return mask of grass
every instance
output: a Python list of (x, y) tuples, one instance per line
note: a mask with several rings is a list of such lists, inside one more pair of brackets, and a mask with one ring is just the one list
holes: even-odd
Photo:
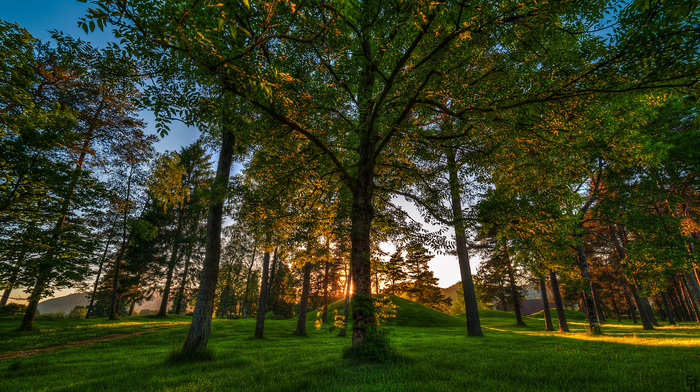
[(686, 385), (690, 377), (700, 378), (700, 325), (689, 323), (647, 331), (629, 323), (610, 323), (603, 326), (604, 336), (590, 337), (585, 334), (586, 320), (570, 318), (571, 333), (545, 332), (541, 315), (525, 316), (526, 327), (516, 327), (513, 314), (488, 310), (480, 312), (485, 338), (467, 338), (463, 319), (452, 318), (442, 326), (434, 324), (429, 328), (402, 325), (411, 322), (403, 319), (407, 315), (434, 321), (437, 317), (418, 312), (421, 307), (397, 301), (401, 309), (391, 336), (399, 355), (398, 361), (384, 364), (363, 364), (341, 359), (341, 351), (350, 344), (350, 337), (340, 338), (325, 328), (318, 331), (313, 328), (314, 317), (309, 317), (308, 337), (293, 337), (296, 320), (266, 320), (265, 340), (251, 339), (256, 320), (214, 320), (209, 346), (214, 356), (213, 361), (194, 363), (167, 363), (168, 354), (181, 345), (187, 330), (186, 317), (175, 317), (164, 320), (141, 317), (113, 322), (102, 320), (36, 320), (40, 331), (7, 337), (6, 332), (19, 325), (19, 317), (0, 318), (0, 347), (33, 347), (42, 342), (36, 335), (44, 333), (48, 343), (83, 339), (87, 336), (142, 330), (151, 331), (140, 335), (78, 347), (64, 348), (23, 358), (0, 359), (0, 391), (212, 391), (225, 390), (248, 391), (509, 391), (588, 391), (693, 390)]

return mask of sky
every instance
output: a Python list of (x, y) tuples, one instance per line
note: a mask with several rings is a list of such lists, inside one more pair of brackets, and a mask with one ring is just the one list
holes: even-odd
[[(34, 37), (44, 41), (51, 41), (50, 30), (56, 30), (91, 43), (95, 46), (105, 46), (107, 42), (116, 41), (107, 27), (104, 32), (97, 31), (87, 34), (78, 27), (78, 19), (83, 16), (92, 5), (74, 0), (35, 0), (31, 1), (13, 0), (0, 0), (0, 19), (9, 22), (16, 22), (23, 28), (27, 29)], [(456, 256), (437, 255), (429, 264), (439, 282), (440, 287), (446, 288), (461, 280)], [(199, 135), (198, 131), (175, 122), (171, 126), (171, 132), (158, 142), (156, 147), (158, 151), (177, 150), (195, 141)], [(147, 132), (155, 135), (155, 123), (153, 114), (147, 111), (141, 111), (141, 117), (148, 123)], [(406, 210), (418, 221), (423, 222), (417, 211), (412, 205), (405, 205)], [(73, 292), (73, 290), (62, 290), (55, 295), (60, 296)], [(477, 260), (472, 260), (472, 273), (476, 271)], [(16, 297), (22, 294), (14, 291), (11, 297)], [(393, 250), (388, 245), (384, 250)]]

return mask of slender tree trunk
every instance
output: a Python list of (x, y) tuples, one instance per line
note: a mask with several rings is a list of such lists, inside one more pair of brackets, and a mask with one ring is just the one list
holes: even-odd
[(14, 288), (18, 278), (20, 270), (26, 256), (26, 248), (21, 250), (21, 251), (15, 264), (15, 267), (7, 283), (7, 287), (4, 291), (1, 299), (0, 300), (0, 306), (5, 306), (7, 303), (12, 290)]
[(110, 229), (110, 234), (106, 243), (98, 268), (97, 276), (96, 277), (92, 292), (90, 296), (90, 301), (87, 309), (85, 319), (89, 318), (92, 314), (95, 298), (101, 275), (104, 264), (109, 248), (112, 238), (111, 231)]
[(165, 286), (162, 292), (162, 297), (160, 305), (158, 314), (155, 316), (158, 318), (163, 318), (167, 317), (167, 312), (169, 299), (169, 295), (171, 290), (173, 275), (174, 274), (175, 262), (174, 258), (177, 257), (175, 248), (171, 257), (171, 261), (168, 265), (168, 269), (166, 277), (166, 281)]
[(180, 245), (180, 239), (182, 235), (183, 215), (184, 215), (182, 207), (178, 209), (178, 221), (174, 235), (172, 249), (169, 262), (168, 263), (168, 268), (165, 286), (162, 293), (162, 298), (158, 314), (155, 316), (158, 318), (163, 318), (167, 317), (168, 303), (170, 299), (170, 294), (175, 266), (178, 264), (178, 260)]
[(191, 244), (188, 248), (187, 257), (185, 263), (184, 270), (182, 274), (182, 278), (179, 287), (176, 297), (175, 315), (176, 314), (180, 315), (182, 311), (182, 306), (185, 288), (187, 284), (187, 279), (189, 271), (189, 267), (191, 262), (192, 246)]
[(615, 296), (614, 289), (611, 283), (609, 283), (609, 289), (611, 293), (611, 299), (614, 313), (618, 322), (621, 322), (621, 318), (620, 313)]
[(654, 329), (652, 319), (648, 312), (647, 308), (644, 305), (643, 298), (639, 296), (638, 291), (636, 285), (633, 281), (629, 286), (631, 290), (634, 299), (638, 310), (640, 314), (640, 318), (643, 325), (643, 329), (650, 330)]
[(654, 303), (656, 307), (657, 313), (658, 314), (661, 321), (666, 321), (666, 316), (664, 310), (662, 310), (663, 303), (661, 299), (659, 294), (656, 294), (653, 298)]
[(700, 287), (694, 275), (690, 272), (684, 272), (685, 281), (689, 289), (689, 291), (692, 296), (693, 301), (696, 307), (700, 306)]
[(276, 299), (274, 295), (273, 288), (273, 284), (276, 273), (277, 266), (278, 260), (278, 251), (279, 247), (276, 247), (272, 259), (269, 277), (269, 281), (267, 285), (267, 293), (266, 312), (272, 309), (274, 306)]
[(328, 294), (328, 287), (329, 281), (328, 277), (329, 271), (329, 262), (326, 260), (324, 264), (324, 272), (323, 287), (324, 285), (323, 294), (322, 319), (324, 323), (327, 321), (327, 316)]
[(551, 315), (546, 287), (544, 279), (540, 278), (539, 281), (541, 298), (542, 298), (544, 314), (545, 318), (545, 331), (554, 331)]
[[(125, 207), (123, 218), (123, 228), (121, 249), (116, 258), (115, 263), (111, 301), (108, 313), (108, 319), (113, 320), (118, 319), (117, 298), (117, 293), (119, 285), (119, 278), (120, 266), (128, 244), (130, 240), (127, 236), (127, 226), (128, 224), (127, 219), (129, 210)], [(132, 163), (127, 181), (127, 186), (126, 203), (128, 204), (130, 200), (130, 194), (132, 182), (134, 165)], [(129, 237), (131, 237), (131, 233), (129, 233)]]
[(516, 324), (520, 326), (527, 326), (522, 319), (520, 305), (520, 300), (515, 279), (515, 275), (513, 266), (508, 254), (508, 250), (504, 247), (504, 251), (507, 262), (507, 269), (510, 291), (513, 303), (516, 320)]
[(589, 323), (588, 329), (590, 333), (596, 334), (600, 333), (599, 321), (597, 315), (595, 300), (593, 296), (589, 296), (589, 291), (592, 295), (593, 287), (588, 270), (587, 258), (582, 241), (581, 228), (580, 228), (576, 235), (581, 243), (582, 244), (576, 246), (578, 256), (578, 260), (582, 278), (584, 279), (586, 286), (586, 290), (583, 291), (583, 300), (584, 300)]
[(352, 283), (351, 275), (347, 274), (346, 277), (345, 301), (344, 304), (343, 323), (343, 327), (340, 329), (339, 336), (343, 337), (346, 336), (346, 332), (348, 319), (349, 309), (349, 305), (351, 293), (351, 281)]
[(259, 339), (263, 339), (265, 317), (267, 301), (268, 289), (267, 285), (268, 283), (269, 276), (270, 253), (266, 250), (263, 257), (263, 275), (262, 275), (257, 316), (254, 337)]
[(668, 297), (666, 292), (661, 292), (660, 295), (661, 295), (665, 310), (665, 312), (667, 315), (669, 325), (675, 325), (675, 323), (671, 308), (669, 302)]
[(133, 313), (135, 309), (136, 301), (135, 299), (134, 301), (132, 301), (129, 309), (128, 314), (129, 317), (133, 317)]
[(599, 296), (598, 295), (596, 287), (594, 282), (592, 280), (591, 282), (591, 292), (594, 303), (596, 307), (597, 316), (600, 323), (605, 323), (607, 322), (604, 314), (602, 308), (602, 302)]
[(551, 269), (549, 270), (550, 282), (551, 286), (556, 308), (559, 328), (559, 332), (569, 332), (569, 329), (566, 317), (562, 299), (557, 277), (555, 272)]
[(451, 147), (446, 153), (448, 168), (452, 212), (454, 222), (455, 240), (458, 261), (462, 283), (468, 336), (483, 336), (474, 286), (466, 240), (461, 198), (461, 186), (458, 175), (458, 168), (456, 162), (456, 147)]
[(248, 299), (248, 295), (250, 288), (250, 279), (252, 274), (252, 270), (255, 260), (256, 253), (257, 247), (257, 240), (253, 247), (253, 251), (250, 263), (248, 267), (248, 271), (247, 272), (245, 290), (242, 307), (242, 318), (247, 318)]
[(307, 314), (308, 300), (310, 288), (310, 284), (311, 264), (307, 262), (304, 265), (303, 269), (303, 273), (302, 292), (299, 307), (299, 311), (296, 330), (294, 334), (300, 336), (306, 336), (306, 324)]
[(221, 227), (223, 219), (223, 207), (229, 180), (235, 138), (232, 132), (224, 125), (223, 134), (223, 141), (218, 161), (216, 176), (213, 182), (211, 192), (211, 199), (207, 218), (205, 254), (200, 280), (200, 285), (192, 321), (188, 334), (183, 345), (183, 352), (196, 356), (201, 355), (206, 349), (208, 342), (212, 320), (219, 267), (221, 247)]
[(636, 311), (628, 293), (628, 286), (626, 282), (626, 280), (623, 276), (622, 282), (625, 299), (628, 307), (628, 310), (629, 318), (632, 319), (634, 324), (638, 323), (636, 315)]
[(678, 279), (679, 280), (679, 284), (684, 291), (684, 295), (687, 301), (691, 315), (695, 320), (696, 322), (700, 323), (700, 312), (695, 301), (694, 300), (693, 295), (691, 291), (686, 283), (685, 275), (680, 275)]

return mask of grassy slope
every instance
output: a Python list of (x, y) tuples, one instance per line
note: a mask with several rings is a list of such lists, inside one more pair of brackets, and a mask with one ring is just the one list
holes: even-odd
[[(170, 365), (164, 361), (169, 351), (181, 345), (188, 325), (166, 325), (161, 323), (187, 320), (177, 317), (166, 321), (138, 317), (139, 327), (128, 320), (118, 323), (110, 323), (103, 320), (38, 320), (37, 325), (43, 330), (34, 334), (50, 337), (50, 341), (74, 340), (74, 331), (85, 337), (87, 332), (107, 334), (131, 328), (149, 329), (160, 326), (156, 331), (133, 337), (34, 355), (30, 357), (0, 360), (0, 391), (211, 391), (221, 390), (258, 391), (455, 391), (473, 390), (494, 391), (543, 391), (576, 390), (599, 391), (686, 390), (686, 376), (700, 377), (700, 327), (690, 323), (648, 331), (629, 324), (608, 324), (602, 328), (606, 336), (593, 338), (584, 335), (585, 321), (571, 319), (572, 333), (544, 332), (542, 318), (537, 316), (524, 317), (528, 327), (515, 327), (512, 314), (489, 310), (480, 312), (485, 338), (466, 338), (462, 320), (460, 326), (421, 328), (395, 325), (392, 337), (400, 357), (396, 362), (387, 364), (355, 364), (341, 359), (340, 352), (350, 344), (350, 337), (339, 338), (325, 328), (319, 331), (313, 329), (314, 317), (309, 317), (309, 337), (292, 337), (296, 320), (267, 320), (265, 340), (253, 340), (254, 320), (214, 320), (210, 342), (217, 360), (205, 363)], [(25, 346), (25, 339), (36, 341), (35, 335), (6, 337), (6, 331), (19, 325), (19, 317), (0, 318), (0, 345), (9, 342), (15, 347)], [(71, 324), (69, 329), (63, 329), (64, 323)], [(400, 312), (397, 324), (403, 323)], [(433, 319), (423, 313), (422, 318)]]
[[(393, 326), (420, 327), (459, 327), (465, 325), (464, 322), (454, 317), (425, 306), (416, 302), (399, 297), (390, 295), (391, 301), (397, 306), (395, 318), (388, 323)], [(336, 310), (338, 315), (342, 315), (344, 310), (344, 299), (328, 305), (329, 314), (334, 316)], [(317, 312), (315, 312), (309, 317), (315, 317)]]

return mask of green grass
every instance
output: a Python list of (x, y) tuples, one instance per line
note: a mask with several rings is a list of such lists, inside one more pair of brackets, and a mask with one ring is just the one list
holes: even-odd
[(544, 321), (537, 315), (525, 317), (526, 327), (515, 327), (513, 314), (488, 310), (480, 312), (485, 338), (467, 338), (464, 321), (457, 318), (458, 326), (440, 326), (436, 324), (428, 328), (398, 325), (409, 321), (401, 319), (410, 315), (427, 320), (437, 320), (413, 304), (396, 301), (403, 308), (407, 307), (415, 313), (401, 311), (391, 334), (399, 356), (395, 363), (361, 364), (341, 358), (342, 349), (350, 345), (350, 337), (340, 338), (325, 328), (318, 331), (313, 328), (314, 317), (309, 317), (309, 337), (292, 336), (296, 320), (266, 320), (265, 340), (252, 339), (255, 320), (214, 320), (209, 346), (214, 354), (213, 362), (167, 364), (168, 354), (181, 345), (188, 326), (175, 324), (188, 319), (182, 317), (160, 320), (144, 317), (113, 322), (102, 320), (37, 320), (38, 333), (7, 337), (5, 333), (19, 324), (20, 317), (0, 317), (0, 345), (9, 342), (14, 347), (28, 347), (40, 344), (35, 335), (44, 332), (51, 342), (77, 340), (104, 332), (148, 330), (145, 334), (84, 346), (65, 348), (21, 358), (0, 360), (0, 391), (353, 391), (624, 391), (686, 391), (686, 376), (700, 377), (700, 327), (693, 323), (647, 331), (629, 323), (603, 325), (604, 336), (590, 337), (585, 334), (585, 320), (570, 319), (572, 333), (544, 332)]
[[(391, 301), (397, 306), (395, 318), (387, 322), (392, 326), (419, 327), (459, 327), (466, 324), (462, 321), (454, 317), (412, 301), (396, 296), (390, 295)], [(328, 306), (329, 315), (334, 315), (336, 310), (338, 315), (342, 315), (344, 310), (344, 299), (333, 303)], [(317, 312), (315, 312), (309, 317), (315, 317)]]

